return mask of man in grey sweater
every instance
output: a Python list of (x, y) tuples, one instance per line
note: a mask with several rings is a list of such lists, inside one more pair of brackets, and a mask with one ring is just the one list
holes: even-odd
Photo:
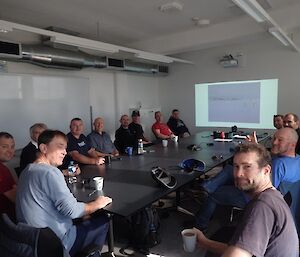
[(87, 219), (76, 225), (73, 225), (72, 219), (78, 218), (92, 213), (104, 207), (112, 201), (110, 197), (101, 196), (89, 203), (85, 203), (77, 202), (67, 186), (63, 175), (57, 166), (61, 165), (66, 154), (67, 140), (66, 135), (60, 131), (50, 130), (46, 130), (39, 136), (38, 143), (40, 155), (33, 164), (28, 165), (22, 173), (19, 180), (16, 203), (17, 220), (39, 228), (46, 227), (50, 227), (56, 234), (60, 238), (65, 249), (72, 256), (90, 244), (98, 244), (101, 249), (105, 241), (108, 228), (108, 218), (104, 215), (99, 215), (95, 217)]

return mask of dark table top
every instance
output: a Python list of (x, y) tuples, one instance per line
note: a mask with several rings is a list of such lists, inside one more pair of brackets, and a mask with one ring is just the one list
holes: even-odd
[[(105, 195), (112, 198), (113, 202), (104, 209), (108, 212), (126, 217), (131, 215), (137, 211), (165, 196), (170, 193), (179, 189), (201, 175), (201, 173), (196, 171), (188, 173), (180, 169), (178, 165), (183, 159), (192, 158), (204, 161), (205, 165), (205, 172), (222, 163), (230, 159), (233, 155), (231, 148), (238, 144), (237, 140), (230, 142), (214, 142), (209, 132), (202, 132), (188, 138), (181, 139), (176, 143), (172, 141), (168, 142), (168, 147), (163, 147), (159, 144), (146, 148), (147, 152), (142, 155), (125, 156), (121, 156), (121, 160), (112, 160), (111, 164), (107, 164), (99, 166), (87, 165), (82, 167), (82, 173), (78, 178), (78, 182), (69, 186), (75, 196), (79, 201), (88, 202), (93, 200), (100, 195)], [(177, 183), (176, 187), (172, 189), (163, 188), (154, 181), (151, 175), (151, 168), (155, 166), (159, 166), (165, 169), (177, 178)], [(79, 182), (96, 176), (102, 176), (104, 179), (104, 186), (102, 191), (97, 191), (90, 195), (89, 194), (95, 190)], [(195, 144), (201, 147), (199, 151), (193, 151), (186, 148), (191, 144)], [(212, 159), (212, 155), (222, 156), (222, 158)], [(214, 143), (210, 146), (206, 143)]]

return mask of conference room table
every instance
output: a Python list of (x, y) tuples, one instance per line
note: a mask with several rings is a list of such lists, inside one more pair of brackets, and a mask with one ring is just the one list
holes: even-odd
[[(181, 188), (187, 185), (194, 180), (208, 171), (232, 158), (234, 146), (235, 147), (244, 141), (240, 139), (229, 142), (218, 142), (213, 139), (210, 132), (201, 132), (187, 138), (183, 138), (176, 142), (169, 140), (167, 147), (163, 147), (161, 143), (145, 148), (145, 153), (141, 155), (121, 156), (118, 158), (112, 159), (111, 163), (98, 166), (92, 165), (82, 166), (82, 173), (78, 178), (78, 182), (73, 184), (68, 184), (74, 195), (79, 201), (90, 202), (100, 195), (110, 196), (114, 201), (104, 208), (110, 218), (113, 215), (118, 215), (124, 217), (128, 217), (156, 201), (175, 191), (179, 192)], [(162, 187), (151, 177), (151, 169), (157, 166), (166, 169), (177, 181), (177, 185), (171, 189)], [(186, 172), (177, 165), (185, 159), (194, 159), (203, 161), (205, 165), (203, 172), (196, 171)], [(102, 191), (96, 191), (82, 183), (97, 176), (104, 177), (104, 186)], [(109, 246), (109, 256), (114, 256), (113, 233), (113, 228), (112, 219), (110, 219), (110, 226), (108, 248)], [(267, 140), (268, 134), (262, 134), (261, 140)], [(196, 151), (187, 148), (192, 145), (197, 145)]]

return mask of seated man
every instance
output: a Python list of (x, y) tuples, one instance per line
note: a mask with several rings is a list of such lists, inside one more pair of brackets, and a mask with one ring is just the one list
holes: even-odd
[(83, 219), (81, 223), (74, 225), (72, 220), (92, 213), (104, 207), (113, 201), (109, 197), (101, 196), (86, 204), (76, 200), (70, 191), (61, 172), (57, 167), (61, 165), (66, 154), (67, 138), (65, 134), (56, 130), (45, 130), (38, 139), (39, 155), (36, 161), (25, 168), (19, 180), (16, 202), (16, 211), (18, 221), (26, 223), (34, 227), (40, 228), (47, 227), (51, 228), (54, 232), (61, 240), (65, 250), (69, 252), (72, 257), (88, 245), (95, 244), (102, 248), (108, 231), (108, 218), (104, 215), (99, 214), (87, 219)]
[(118, 150), (117, 150), (112, 141), (109, 134), (104, 131), (104, 120), (99, 117), (94, 120), (93, 126), (94, 124), (94, 129), (88, 136), (88, 138), (90, 142), (92, 147), (103, 156), (108, 156), (106, 155), (114, 156), (118, 156), (119, 154)]
[[(83, 135), (84, 128), (83, 121), (79, 118), (73, 118), (70, 123), (70, 131), (67, 135), (68, 140), (67, 149), (68, 156), (72, 158), (71, 159), (80, 164), (89, 164), (100, 165), (104, 163), (104, 158), (101, 157), (101, 154), (91, 147), (89, 140)], [(64, 161), (65, 166), (69, 163), (70, 159), (71, 158), (66, 158)]]
[(174, 135), (172, 131), (170, 129), (167, 124), (163, 123), (163, 116), (161, 112), (160, 111), (156, 111), (155, 114), (155, 118), (156, 122), (152, 125), (152, 130), (157, 139), (168, 139), (173, 137)]
[(299, 154), (300, 154), (300, 134), (299, 119), (297, 115), (293, 113), (289, 113), (285, 115), (283, 119), (284, 121), (284, 127), (289, 127), (293, 129), (297, 132), (298, 136), (298, 141), (296, 147), (296, 153)]
[[(244, 208), (249, 200), (246, 195), (233, 186), (233, 166), (227, 165), (218, 175), (202, 184), (202, 189), (209, 194), (207, 201), (202, 205), (196, 216), (196, 221), (197, 227), (203, 230), (207, 229), (210, 220), (218, 204), (223, 205), (230, 205)], [(272, 180), (274, 187), (279, 189), (284, 195), (289, 189), (281, 187), (281, 181), (294, 183), (300, 180), (300, 156), (295, 153), (295, 147), (298, 140), (298, 136), (294, 129), (288, 128), (283, 128), (278, 130), (277, 130), (273, 137), (271, 152), (273, 156), (272, 161)], [(250, 137), (252, 142), (257, 142), (256, 136), (254, 132), (254, 137)]]
[(190, 133), (184, 122), (180, 119), (179, 114), (180, 113), (179, 110), (175, 109), (172, 112), (172, 114), (169, 119), (167, 123), (172, 132), (173, 130), (174, 134), (182, 138), (190, 136)]
[(251, 143), (242, 145), (238, 147), (234, 157), (234, 180), (235, 186), (249, 195), (252, 199), (247, 205), (242, 219), (239, 223), (232, 238), (230, 239), (229, 244), (226, 244), (207, 239), (202, 232), (196, 229), (198, 243), (202, 247), (226, 257), (236, 257), (269, 256), (284, 257), (291, 256), (295, 257), (299, 255), (298, 249), (299, 245), (297, 232), (288, 206), (280, 193), (274, 188), (270, 179), (271, 175), (271, 159), (270, 155), (264, 147), (258, 144)]
[(13, 219), (15, 219), (15, 206), (16, 188), (16, 184), (9, 170), (3, 163), (9, 161), (14, 157), (15, 149), (15, 143), (13, 137), (9, 133), (5, 132), (0, 132), (0, 213), (6, 213)]
[(120, 127), (116, 130), (115, 135), (115, 141), (114, 143), (119, 152), (124, 153), (125, 153), (125, 151), (126, 147), (130, 147), (137, 148), (137, 140), (138, 140), (134, 134), (133, 135), (129, 129), (129, 119), (128, 115), (122, 115), (120, 119), (120, 123), (121, 123)]
[(138, 110), (134, 110), (132, 113), (131, 118), (132, 116), (132, 121), (128, 126), (131, 133), (134, 134), (137, 139), (142, 139), (143, 143), (143, 144), (147, 144), (152, 143), (144, 136), (144, 132), (142, 126), (140, 124), (140, 114)]
[(41, 133), (48, 128), (47, 127), (45, 124), (41, 123), (36, 123), (30, 127), (30, 134), (31, 140), (23, 149), (20, 158), (20, 172), (30, 163), (34, 162), (36, 160), (38, 151), (38, 138)]
[(284, 116), (280, 114), (276, 114), (278, 115), (274, 115), (273, 118), (273, 124), (276, 129), (280, 129), (284, 127)]

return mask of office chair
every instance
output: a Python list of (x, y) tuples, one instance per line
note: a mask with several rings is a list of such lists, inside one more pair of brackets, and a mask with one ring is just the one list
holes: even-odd
[[(69, 254), (65, 251), (60, 239), (57, 236), (50, 228), (35, 228), (25, 223), (21, 223), (15, 224), (4, 212), (0, 217), (0, 247), (1, 257), (69, 257)], [(77, 253), (75, 257), (88, 257), (92, 256), (98, 252), (100, 257), (100, 251), (98, 246), (94, 245), (89, 245), (84, 249)]]
[(53, 231), (49, 228), (35, 228), (23, 223), (18, 223), (17, 225), (11, 221), (7, 214), (1, 214), (0, 219), (0, 248), (1, 256), (6, 257), (63, 257), (64, 255), (63, 247), (60, 240)]

